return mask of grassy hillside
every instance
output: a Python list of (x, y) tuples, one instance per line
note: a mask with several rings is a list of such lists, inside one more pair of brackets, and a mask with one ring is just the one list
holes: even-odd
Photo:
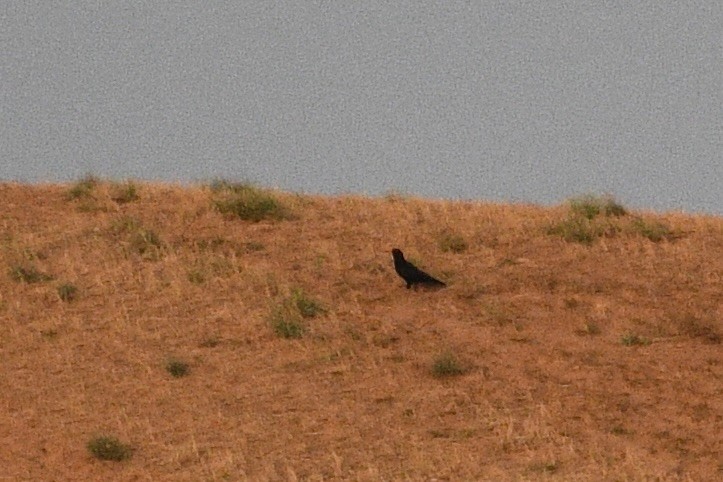
[[(87, 179), (73, 185), (32, 186), (0, 183), (0, 374), (0, 479), (20, 480), (696, 480), (723, 478), (723, 373), (721, 339), (723, 332), (723, 218), (629, 212), (609, 199), (581, 199), (557, 208), (423, 200), (394, 195), (383, 198), (305, 196), (264, 191), (222, 182), (193, 188), (153, 184), (117, 184)], [(407, 290), (392, 268), (391, 248), (400, 247), (411, 261), (449, 284), (443, 291)]]

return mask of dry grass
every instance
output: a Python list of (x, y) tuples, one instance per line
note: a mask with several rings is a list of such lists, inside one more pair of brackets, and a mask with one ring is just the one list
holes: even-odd
[[(3, 362), (0, 384), (0, 475), (10, 480), (714, 480), (722, 477), (723, 406), (721, 345), (723, 221), (720, 217), (645, 213), (581, 216), (596, 234), (588, 244), (549, 231), (570, 218), (570, 205), (553, 208), (419, 200), (412, 197), (314, 197), (266, 191), (289, 215), (244, 219), (218, 212), (218, 191), (139, 183), (130, 189), (95, 179), (78, 186), (0, 184), (0, 350)], [(390, 249), (398, 246), (450, 285), (437, 292), (407, 290), (393, 271)], [(99, 434), (109, 434), (133, 455), (119, 462), (97, 460), (89, 443)], [(302, 337), (280, 338), (268, 322), (280, 306), (303, 325)], [(188, 368), (180, 379), (168, 374), (169, 363), (180, 360)]]

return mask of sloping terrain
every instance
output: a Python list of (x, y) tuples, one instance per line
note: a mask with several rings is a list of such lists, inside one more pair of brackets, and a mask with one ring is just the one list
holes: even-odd
[[(230, 186), (202, 187), (94, 182), (85, 186), (0, 184), (0, 480), (656, 480), (719, 480), (723, 475), (723, 356), (723, 221), (720, 217), (641, 213), (573, 213), (568, 205), (554, 208), (424, 200), (391, 195), (384, 198), (320, 197), (271, 192), (272, 215), (244, 221), (226, 209), (237, 193)], [(391, 248), (401, 248), (413, 263), (449, 284), (442, 291), (407, 290), (392, 266)], [(88, 443), (98, 436), (115, 437), (128, 448), (122, 461), (100, 460), (90, 453)]]

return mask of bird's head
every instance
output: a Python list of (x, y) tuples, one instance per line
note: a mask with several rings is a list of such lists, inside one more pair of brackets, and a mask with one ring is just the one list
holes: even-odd
[(404, 260), (404, 257), (402, 252), (400, 249), (394, 248), (392, 251), (393, 258), (396, 260)]

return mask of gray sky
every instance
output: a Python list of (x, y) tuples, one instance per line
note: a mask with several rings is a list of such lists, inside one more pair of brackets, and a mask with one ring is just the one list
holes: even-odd
[(90, 172), (107, 177), (189, 181), (223, 177), (252, 180), (264, 185), (305, 192), (378, 194), (393, 190), (425, 196), (552, 203), (582, 192), (613, 193), (627, 206), (723, 214), (723, 3), (718, 0), (685, 1), (457, 2), (151, 1), (5, 1), (0, 6), (2, 54), (0, 64), (2, 108), (0, 180), (66, 181)]

